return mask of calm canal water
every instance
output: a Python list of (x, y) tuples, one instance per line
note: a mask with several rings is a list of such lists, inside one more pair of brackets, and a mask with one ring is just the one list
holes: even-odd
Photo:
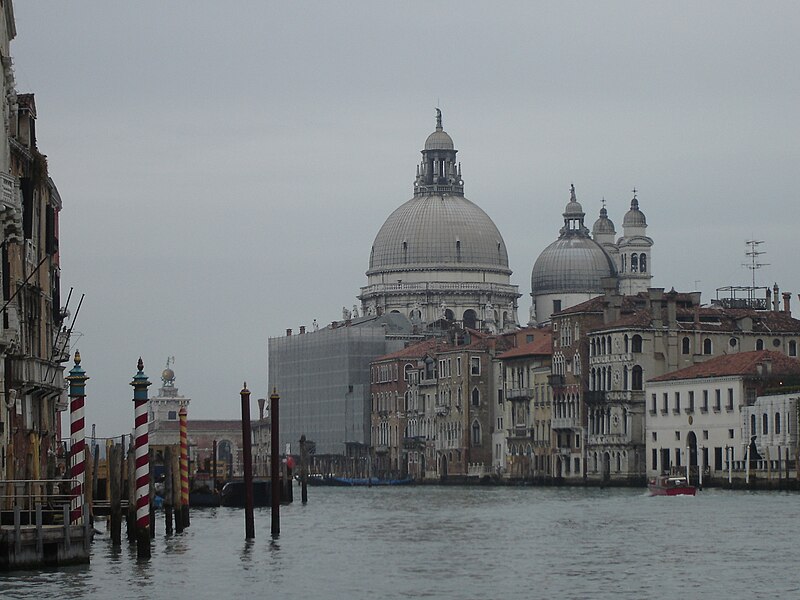
[(440, 487), (383, 488), (309, 488), (309, 505), (296, 504), (282, 508), (281, 537), (271, 540), (269, 509), (256, 510), (256, 540), (245, 543), (243, 511), (232, 508), (194, 510), (191, 527), (182, 534), (166, 537), (160, 521), (151, 561), (137, 564), (134, 546), (113, 549), (106, 533), (95, 537), (90, 566), (0, 576), (0, 598), (162, 599), (215, 598), (355, 599), (432, 598), (438, 599), (621, 598), (800, 598), (800, 495), (787, 493), (704, 491), (696, 497), (648, 497), (639, 489)]

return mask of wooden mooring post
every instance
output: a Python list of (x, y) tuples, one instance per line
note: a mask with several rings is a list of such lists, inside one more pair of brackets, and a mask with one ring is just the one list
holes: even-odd
[(172, 448), (168, 445), (164, 450), (164, 465), (165, 471), (163, 497), (164, 497), (163, 506), (165, 522), (165, 531), (167, 535), (173, 535), (173, 480), (172, 457)]
[(123, 448), (121, 444), (115, 444), (110, 447), (107, 459), (107, 470), (109, 479), (110, 505), (110, 513), (109, 518), (110, 534), (113, 545), (121, 545), (121, 522), (122, 518), (121, 509), (121, 497), (122, 495), (121, 484)]
[(240, 393), (241, 405), (242, 447), (244, 474), (245, 502), (245, 521), (246, 539), (253, 539), (255, 535), (254, 516), (253, 479), (251, 445), (252, 440), (251, 429), (249, 400), (250, 402), (250, 393), (245, 382)]
[(274, 538), (280, 535), (280, 503), (281, 499), (280, 468), (279, 433), (279, 400), (280, 398), (275, 387), (270, 397), (270, 421), (271, 453), (270, 457), (271, 477), (271, 533)]
[(304, 433), (300, 438), (299, 442), (300, 446), (300, 468), (301, 490), (301, 498), (302, 504), (306, 504), (308, 499), (307, 495), (308, 455), (306, 444), (306, 437)]

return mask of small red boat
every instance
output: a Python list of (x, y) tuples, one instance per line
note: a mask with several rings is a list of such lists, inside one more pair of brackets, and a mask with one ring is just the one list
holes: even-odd
[(658, 476), (649, 480), (648, 487), (651, 495), (667, 496), (686, 495), (694, 496), (696, 493), (696, 488), (688, 483), (687, 478), (682, 476)]

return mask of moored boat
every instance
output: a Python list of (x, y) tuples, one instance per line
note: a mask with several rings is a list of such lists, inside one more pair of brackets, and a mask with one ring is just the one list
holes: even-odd
[(696, 492), (695, 486), (690, 485), (685, 476), (659, 476), (650, 479), (648, 483), (648, 489), (652, 495), (666, 496), (687, 495), (695, 496)]

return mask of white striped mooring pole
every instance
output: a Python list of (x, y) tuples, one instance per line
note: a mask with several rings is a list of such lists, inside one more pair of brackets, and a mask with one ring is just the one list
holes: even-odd
[(137, 367), (138, 371), (130, 384), (134, 389), (135, 427), (134, 435), (135, 439), (135, 485), (137, 558), (150, 558), (151, 554), (150, 543), (150, 531), (149, 522), (150, 518), (149, 473), (149, 451), (147, 418), (148, 388), (150, 383), (143, 371), (143, 362), (140, 356)]
[(80, 365), (81, 359), (79, 351), (76, 351), (74, 357), (74, 366), (70, 371), (67, 378), (69, 382), (70, 412), (70, 438), (71, 442), (70, 461), (70, 475), (72, 480), (70, 514), (70, 524), (83, 524), (83, 507), (85, 500), (85, 418), (84, 414), (85, 394), (85, 383), (89, 378)]
[(188, 528), (189, 524), (189, 480), (188, 457), (187, 411), (185, 407), (181, 407), (179, 411), (180, 454), (180, 459), (179, 463), (180, 469), (181, 491), (181, 505), (180, 516), (183, 526)]

